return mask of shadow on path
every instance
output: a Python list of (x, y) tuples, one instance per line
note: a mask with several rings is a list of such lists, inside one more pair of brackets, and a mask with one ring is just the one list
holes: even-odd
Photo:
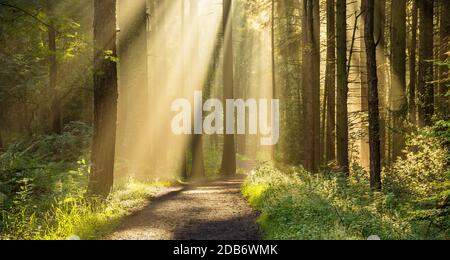
[(144, 209), (124, 219), (122, 223), (114, 233), (106, 239), (119, 240), (257, 240), (261, 239), (260, 233), (255, 221), (257, 217), (257, 213), (253, 211), (241, 195), (240, 190), (243, 180), (241, 176), (232, 179), (198, 183), (183, 187), (153, 199), (149, 203)]

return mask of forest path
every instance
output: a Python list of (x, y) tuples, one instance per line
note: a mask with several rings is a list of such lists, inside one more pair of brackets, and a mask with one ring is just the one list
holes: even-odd
[(121, 225), (106, 239), (113, 240), (260, 240), (261, 236), (257, 225), (255, 221), (258, 214), (252, 210), (241, 194), (240, 190), (244, 176), (238, 176), (231, 179), (194, 184), (171, 191), (164, 195), (152, 199), (144, 209), (124, 219)]

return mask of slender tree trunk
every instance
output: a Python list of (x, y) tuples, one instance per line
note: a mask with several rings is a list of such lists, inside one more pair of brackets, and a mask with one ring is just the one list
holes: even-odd
[[(192, 143), (192, 167), (191, 178), (201, 178), (205, 177), (204, 159), (203, 144), (203, 138), (202, 134), (195, 134), (194, 132)], [(198, 21), (199, 17), (199, 0), (190, 0), (190, 16), (194, 21)], [(199, 30), (194, 33), (194, 45), (197, 50), (200, 43), (200, 35)], [(193, 55), (193, 60), (197, 60), (199, 57), (199, 52), (194, 50)], [(200, 25), (194, 22), (194, 26), (198, 26)], [(195, 70), (198, 70), (197, 66)]]
[[(233, 72), (233, 43), (232, 20), (232, 0), (223, 0), (223, 22), (224, 44), (224, 70), (223, 74), (224, 92), (224, 99), (234, 99)], [(224, 138), (224, 146), (221, 170), (222, 175), (231, 176), (236, 174), (236, 161), (235, 142), (235, 138), (234, 134), (229, 134), (225, 133)]]
[[(180, 11), (181, 23), (181, 42), (184, 43), (186, 42), (186, 14), (185, 16), (186, 8), (186, 1), (181, 1)], [(180, 167), (181, 174), (180, 174), (182, 179), (186, 181), (189, 177), (188, 160), (188, 152), (184, 151), (187, 149), (187, 145), (183, 145), (182, 150), (183, 148), (182, 162), (181, 169)], [(186, 79), (186, 55), (182, 53), (181, 57), (182, 71), (182, 83), (181, 81), (183, 92), (183, 96), (185, 99), (187, 94)]]
[[(440, 36), (441, 41), (440, 48), (440, 60), (445, 61), (450, 59), (449, 55), (447, 54), (450, 50), (450, 0), (440, 0), (441, 6)], [(447, 94), (449, 90), (450, 80), (449, 68), (446, 66), (440, 66), (440, 87), (439, 92), (440, 114), (448, 119), (450, 113), (449, 98)]]
[(391, 110), (393, 114), (393, 126), (395, 126), (393, 137), (393, 159), (401, 155), (403, 149), (405, 144), (404, 135), (404, 122), (406, 121), (407, 113), (406, 81), (406, 1), (392, 1), (391, 9), (392, 17), (391, 48), (391, 82), (392, 93)]
[(387, 128), (388, 106), (387, 99), (388, 87), (389, 85), (387, 81), (388, 75), (386, 56), (386, 39), (385, 35), (386, 19), (386, 0), (376, 0), (375, 5), (374, 30), (375, 36), (378, 42), (376, 56), (377, 54), (378, 78), (378, 87), (380, 107), (380, 137), (381, 147), (380, 152), (382, 161), (386, 158)]
[[(276, 62), (275, 35), (275, 0), (272, 0), (271, 3), (271, 52), (272, 72), (272, 95), (273, 99), (277, 99), (277, 94), (276, 73)], [(275, 159), (276, 157), (276, 146), (275, 144), (272, 148), (272, 158)]]
[(376, 53), (376, 46), (374, 38), (374, 0), (364, 0), (365, 18), (365, 41), (367, 57), (368, 81), (368, 87), (369, 91), (368, 95), (369, 103), (369, 134), (370, 156), (370, 183), (372, 189), (380, 191), (382, 187), (381, 182), (381, 169), (380, 146), (380, 136), (379, 113), (378, 83)]
[(349, 136), (348, 138), (349, 131), (348, 126), (349, 122), (348, 117), (348, 109), (347, 105), (348, 101), (348, 92), (347, 59), (347, 23), (346, 25), (347, 13), (346, 0), (336, 0), (336, 23), (337, 45), (337, 106), (336, 110), (337, 114), (336, 122), (337, 140), (337, 158), (338, 164), (341, 170), (345, 175), (349, 175)]
[(117, 65), (115, 61), (105, 58), (105, 52), (109, 52), (114, 58), (116, 54), (116, 0), (95, 0), (94, 3), (94, 129), (92, 151), (92, 163), (91, 172), (89, 180), (89, 191), (91, 195), (107, 196), (110, 192), (113, 185), (114, 171), (115, 149), (118, 93), (117, 84)]
[(272, 72), (272, 94), (275, 99), (277, 95), (276, 76), (276, 59), (275, 40), (275, 0), (272, 0), (271, 5), (271, 52)]
[(325, 87), (327, 108), (326, 115), (327, 113), (326, 132), (326, 161), (329, 162), (335, 160), (336, 156), (335, 148), (336, 136), (336, 123), (335, 119), (336, 101), (336, 32), (335, 9), (335, 0), (327, 0), (327, 54), (326, 77)]
[(433, 60), (434, 55), (433, 51), (434, 35), (434, 26), (433, 22), (434, 8), (434, 0), (419, 0), (420, 21), (419, 30), (420, 30), (419, 45), (419, 64), (418, 87), (418, 94), (419, 102), (418, 106), (419, 122), (419, 127), (430, 126), (432, 123), (432, 117), (434, 113), (434, 84), (432, 83), (433, 79), (433, 64), (429, 61)]
[(418, 20), (418, 0), (412, 0), (412, 17), (411, 32), (412, 30), (411, 36), (410, 59), (410, 74), (409, 97), (409, 119), (412, 124), (416, 125), (417, 123), (416, 95), (417, 81), (417, 52)]
[(62, 134), (62, 116), (61, 105), (57, 83), (58, 79), (58, 73), (57, 50), (57, 33), (54, 20), (55, 4), (55, 0), (47, 0), (47, 8), (49, 13), (50, 19), (48, 30), (48, 46), (50, 54), (48, 59), (49, 67), (49, 88), (51, 96), (51, 127), (52, 133), (58, 134)]
[(303, 43), (303, 76), (304, 80), (303, 89), (303, 100), (304, 122), (304, 141), (305, 151), (303, 164), (306, 170), (317, 173), (320, 161), (320, 60), (319, 31), (320, 23), (318, 15), (319, 8), (319, 4), (318, 0), (304, 0)]

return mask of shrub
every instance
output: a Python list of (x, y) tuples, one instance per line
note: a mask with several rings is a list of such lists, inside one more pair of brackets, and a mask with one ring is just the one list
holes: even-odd
[(385, 239), (392, 239), (411, 238), (410, 225), (399, 217), (390, 207), (390, 197), (382, 194), (371, 194), (367, 182), (360, 183), (352, 180), (345, 189), (337, 175), (312, 175), (300, 168), (289, 167), (281, 170), (266, 165), (256, 171), (250, 176), (243, 187), (243, 193), (249, 200), (251, 204), (262, 213), (258, 221), (264, 230), (266, 239), (365, 239), (371, 235), (377, 235)]
[(414, 134), (408, 138), (407, 146), (404, 153), (404, 157), (397, 160), (392, 167), (386, 170), (384, 180), (385, 185), (388, 190), (400, 196), (413, 196), (419, 199), (424, 199), (432, 197), (443, 191), (443, 185), (448, 179), (448, 169), (447, 165), (448, 153), (447, 149), (443, 145), (442, 139), (431, 134), (431, 129), (426, 129), (417, 134)]

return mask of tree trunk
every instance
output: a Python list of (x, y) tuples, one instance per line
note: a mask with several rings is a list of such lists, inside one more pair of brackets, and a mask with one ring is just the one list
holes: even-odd
[[(192, 144), (191, 148), (192, 152), (192, 167), (191, 178), (201, 178), (205, 177), (204, 159), (203, 144), (203, 136), (200, 134), (196, 134), (194, 133), (192, 137)], [(190, 18), (194, 21), (198, 21), (199, 17), (199, 0), (190, 0)], [(196, 50), (192, 52), (192, 60), (198, 60), (199, 56), (198, 47), (196, 47), (200, 45), (200, 34), (198, 31), (194, 33), (194, 45)], [(194, 22), (194, 26), (198, 28), (198, 24)], [(195, 84), (193, 81), (191, 84)], [(200, 87), (199, 85), (194, 87)], [(194, 70), (198, 70), (197, 68)]]
[(374, 0), (364, 0), (365, 20), (365, 31), (364, 35), (366, 48), (367, 60), (368, 84), (369, 94), (368, 92), (369, 106), (369, 135), (370, 157), (370, 183), (372, 189), (380, 191), (382, 187), (381, 182), (381, 169), (380, 146), (380, 135), (379, 112), (378, 83), (376, 52), (376, 46), (374, 38)]
[(419, 127), (430, 126), (432, 123), (432, 117), (434, 113), (434, 84), (432, 83), (433, 79), (433, 64), (429, 61), (433, 60), (434, 55), (433, 51), (434, 23), (433, 25), (434, 4), (434, 0), (419, 0), (420, 21), (419, 30), (420, 30), (419, 45), (419, 63), (418, 86), (418, 94), (419, 102), (418, 106), (419, 122)]
[(335, 138), (336, 130), (335, 126), (336, 124), (335, 120), (336, 100), (336, 32), (335, 9), (335, 0), (327, 0), (327, 53), (326, 76), (325, 87), (327, 108), (326, 115), (327, 113), (326, 132), (326, 162), (334, 161), (336, 157), (335, 146), (336, 136)]
[(303, 17), (303, 77), (304, 81), (303, 88), (303, 101), (304, 123), (304, 144), (305, 148), (304, 161), (303, 165), (305, 169), (311, 172), (317, 172), (320, 164), (320, 77), (320, 63), (319, 30), (320, 24), (318, 12), (319, 10), (319, 4), (318, 0), (304, 0)]
[(416, 99), (417, 77), (417, 40), (418, 30), (417, 32), (418, 26), (418, 0), (412, 0), (412, 18), (411, 31), (412, 31), (411, 35), (410, 58), (410, 74), (409, 97), (409, 119), (412, 124), (415, 125), (417, 124), (417, 118)]
[(47, 0), (47, 8), (49, 13), (50, 19), (48, 30), (48, 46), (50, 54), (48, 59), (49, 69), (49, 89), (51, 96), (51, 132), (57, 134), (61, 134), (63, 129), (62, 122), (62, 108), (57, 85), (58, 77), (57, 47), (57, 33), (54, 20), (55, 4), (54, 0)]
[(403, 149), (405, 144), (404, 135), (404, 122), (406, 121), (407, 111), (406, 84), (406, 5), (406, 1), (392, 1), (391, 9), (392, 17), (391, 48), (391, 82), (392, 93), (391, 110), (393, 114), (393, 124), (394, 128), (393, 132), (393, 159), (401, 155)]
[(348, 176), (349, 172), (349, 136), (348, 138), (349, 131), (348, 126), (349, 122), (348, 117), (348, 109), (347, 105), (348, 101), (348, 92), (347, 59), (347, 32), (346, 15), (347, 13), (346, 0), (337, 0), (336, 11), (336, 22), (337, 44), (337, 106), (336, 110), (337, 114), (336, 122), (337, 140), (337, 159), (339, 167), (344, 174)]
[[(441, 6), (440, 37), (441, 41), (440, 48), (440, 60), (444, 61), (449, 60), (448, 52), (450, 51), (450, 0), (441, 0)], [(449, 109), (450, 109), (449, 105), (450, 103), (447, 94), (449, 90), (450, 78), (449, 70), (448, 66), (440, 66), (440, 77), (439, 100), (440, 114), (443, 116), (448, 118), (450, 113)]]
[[(275, 36), (275, 0), (272, 0), (271, 3), (271, 53), (272, 73), (272, 95), (273, 99), (277, 99), (277, 95), (276, 74), (276, 63)], [(272, 146), (272, 157), (275, 161), (276, 157), (276, 149), (277, 145)]]
[(114, 172), (115, 150), (118, 93), (117, 84), (117, 65), (115, 61), (110, 58), (105, 58), (105, 52), (109, 53), (109, 56), (116, 57), (116, 0), (95, 0), (94, 3), (94, 127), (92, 151), (92, 163), (91, 172), (89, 180), (89, 193), (92, 195), (107, 196), (111, 191), (113, 184)]
[[(233, 43), (232, 20), (232, 0), (223, 0), (223, 22), (224, 44), (224, 70), (223, 74), (224, 94), (224, 99), (234, 99), (233, 72)], [(235, 138), (234, 134), (229, 134), (225, 133), (224, 138), (224, 145), (222, 162), (221, 169), (221, 174), (227, 176), (231, 176), (236, 174), (236, 161), (235, 142)]]

